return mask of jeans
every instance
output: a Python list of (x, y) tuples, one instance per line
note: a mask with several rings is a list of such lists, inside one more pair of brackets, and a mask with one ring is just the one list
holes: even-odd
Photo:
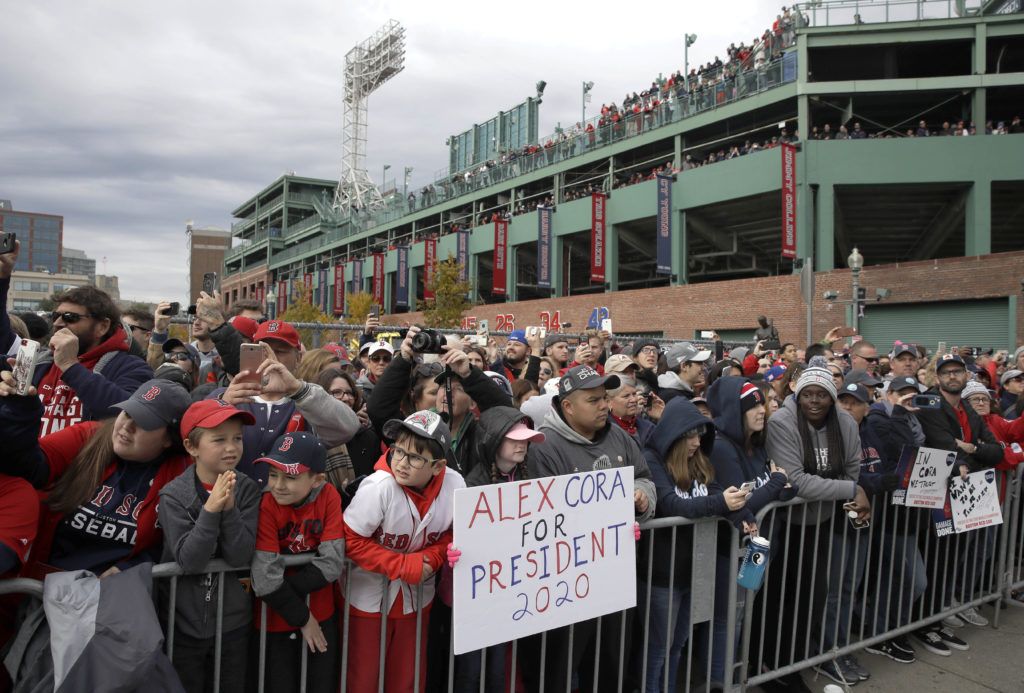
[[(924, 593), (928, 586), (927, 569), (914, 535), (884, 533), (878, 532), (875, 538), (878, 548), (877, 557), (867, 579), (866, 592), (873, 595), (873, 623), (869, 623), (868, 633), (874, 635), (902, 626), (910, 622), (913, 605)], [(880, 568), (876, 585), (872, 574)]]
[(848, 644), (851, 615), (854, 605), (854, 594), (858, 591), (863, 578), (870, 545), (867, 530), (854, 530), (848, 524), (845, 516), (836, 516), (827, 566), (819, 564), (818, 571), (827, 571), (828, 583), (828, 592), (826, 600), (823, 640), (823, 651)]
[(735, 612), (735, 624), (733, 632), (733, 661), (737, 659), (741, 637), (747, 590), (737, 587), (735, 604), (729, 601), (730, 583), (736, 580), (737, 570), (737, 562), (719, 553), (716, 557), (715, 592), (711, 670), (711, 682), (724, 684), (726, 667), (726, 648), (728, 629), (728, 617), (730, 609)]
[[(648, 628), (648, 642), (646, 658), (646, 693), (659, 693), (676, 690), (679, 664), (683, 648), (687, 642), (689, 628), (690, 594), (689, 588), (670, 588), (653, 585), (650, 589), (650, 616)], [(663, 688), (667, 648), (668, 684), (667, 690)], [(641, 591), (645, 590), (647, 586), (641, 585)], [(669, 642), (669, 633), (673, 634)]]
[(482, 657), (486, 657), (486, 668), (484, 673), (486, 681), (484, 690), (488, 693), (504, 693), (506, 689), (506, 675), (505, 671), (507, 644), (502, 644), (476, 651), (465, 653), (455, 657), (456, 673), (454, 683), (454, 692), (459, 693), (476, 693), (480, 690), (481, 664)]

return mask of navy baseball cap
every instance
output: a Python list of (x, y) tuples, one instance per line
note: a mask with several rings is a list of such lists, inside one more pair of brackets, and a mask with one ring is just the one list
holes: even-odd
[(579, 365), (568, 370), (560, 379), (558, 385), (558, 396), (561, 397), (576, 391), (601, 387), (612, 389), (620, 387), (620, 378), (616, 375), (601, 375), (591, 367), (584, 365)]
[(877, 387), (883, 384), (883, 381), (865, 370), (859, 369), (853, 369), (847, 373), (844, 379), (844, 384), (860, 384), (869, 387)]
[(280, 470), (286, 474), (294, 476), (304, 472), (321, 473), (326, 472), (326, 461), (327, 453), (326, 448), (319, 438), (311, 433), (298, 431), (286, 433), (276, 440), (270, 453), (254, 460), (254, 464), (261, 463), (266, 463)]
[(112, 406), (125, 412), (142, 430), (151, 431), (164, 427), (178, 427), (185, 412), (191, 404), (191, 399), (187, 390), (179, 384), (165, 379), (151, 379), (140, 386), (128, 399)]
[(838, 392), (838, 397), (847, 396), (851, 396), (863, 403), (871, 403), (871, 398), (870, 394), (865, 386), (858, 383), (846, 383)]
[(916, 347), (910, 344), (902, 343), (901, 344), (895, 345), (890, 354), (890, 358), (894, 359), (905, 353), (910, 353), (916, 358), (918, 354)]
[(892, 379), (888, 386), (888, 390), (892, 392), (899, 392), (908, 389), (913, 389), (919, 392), (922, 390), (921, 386), (918, 380), (911, 376), (901, 376)]
[(951, 364), (958, 365), (966, 369), (966, 365), (963, 359), (957, 354), (948, 353), (942, 355), (936, 363), (936, 373), (944, 367)]
[(526, 331), (522, 329), (511, 331), (507, 339), (508, 342), (516, 341), (522, 343), (528, 345), (528, 343), (526, 335)]

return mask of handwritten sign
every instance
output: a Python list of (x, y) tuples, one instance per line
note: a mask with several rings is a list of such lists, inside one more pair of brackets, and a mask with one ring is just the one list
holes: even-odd
[(994, 470), (985, 470), (968, 474), (966, 480), (956, 476), (949, 485), (950, 508), (955, 532), (960, 533), (1003, 523), (1002, 514), (999, 502)]
[(900, 458), (898, 473), (900, 477), (900, 487), (893, 492), (892, 504), (923, 508), (941, 509), (945, 506), (948, 479), (956, 459), (955, 452), (923, 447), (919, 448), (904, 446)]
[(455, 496), (454, 543), (463, 553), (454, 570), (454, 598), (453, 621), (455, 654), (460, 654), (633, 607), (636, 601), (633, 484), (633, 468), (626, 467), (456, 490)]

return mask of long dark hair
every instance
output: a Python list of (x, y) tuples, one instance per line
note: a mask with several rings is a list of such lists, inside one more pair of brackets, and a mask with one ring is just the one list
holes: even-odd
[(362, 407), (363, 401), (361, 389), (357, 386), (356, 381), (351, 374), (336, 367), (324, 369), (317, 377), (315, 381), (329, 393), (331, 384), (335, 378), (342, 378), (349, 385), (354, 397), (351, 407), (353, 411), (358, 412)]
[(828, 451), (829, 470), (823, 472), (819, 469), (809, 430), (810, 424), (804, 415), (797, 401), (797, 423), (802, 443), (803, 453), (803, 468), (806, 473), (827, 478), (840, 478), (844, 471), (845, 450), (835, 403), (834, 400), (825, 420)]

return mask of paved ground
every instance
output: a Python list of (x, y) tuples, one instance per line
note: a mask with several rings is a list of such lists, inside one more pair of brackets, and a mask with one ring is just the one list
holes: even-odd
[[(1024, 608), (1009, 607), (1001, 611), (999, 628), (977, 628), (969, 626), (956, 630), (957, 635), (969, 643), (971, 650), (964, 652), (954, 650), (950, 657), (937, 656), (917, 647), (917, 662), (909, 665), (898, 664), (887, 658), (866, 653), (858, 653), (858, 661), (872, 673), (872, 678), (850, 689), (860, 693), (1024, 693)], [(805, 680), (813, 691), (822, 691), (831, 681), (820, 675), (816, 681), (812, 672), (804, 674)], [(994, 610), (986, 606), (981, 612), (991, 620)]]

